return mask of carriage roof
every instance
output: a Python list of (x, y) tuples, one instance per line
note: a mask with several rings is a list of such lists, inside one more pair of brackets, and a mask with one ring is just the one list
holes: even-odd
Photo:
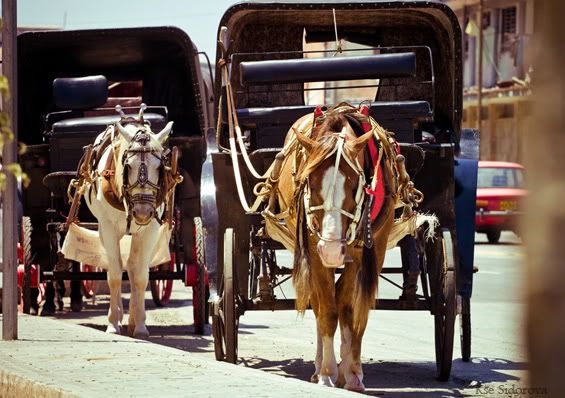
[[(227, 26), (229, 33), (228, 57), (238, 53), (256, 53), (294, 51), (303, 51), (304, 32), (315, 40), (331, 42), (335, 41), (334, 24), (332, 9), (336, 10), (336, 20), (340, 38), (373, 47), (427, 46), (431, 49), (435, 79), (433, 94), (435, 98), (434, 121), (441, 129), (453, 131), (459, 136), (462, 110), (462, 93), (461, 32), (459, 24), (452, 10), (441, 2), (416, 0), (408, 1), (325, 1), (291, 1), (274, 2), (264, 1), (243, 2), (234, 5), (225, 12), (219, 26)], [(303, 105), (303, 97), (297, 96), (282, 105)], [(419, 94), (410, 88), (406, 93), (407, 99), (411, 99)], [(218, 99), (222, 85), (217, 80), (215, 89)], [(237, 91), (239, 83), (233, 76), (240, 76), (232, 73), (232, 81)], [(218, 50), (217, 61), (223, 55)]]
[(20, 110), (18, 123), (21, 141), (32, 144), (41, 142), (42, 120), (43, 115), (57, 110), (52, 99), (52, 81), (58, 77), (76, 77), (103, 74), (111, 81), (142, 81), (143, 101), (150, 105), (167, 106), (170, 119), (175, 121), (175, 135), (201, 135), (210, 124), (212, 116), (207, 109), (205, 88), (196, 47), (185, 32), (175, 27), (144, 27), (137, 28), (26, 32), (18, 36), (19, 73), (18, 77)]

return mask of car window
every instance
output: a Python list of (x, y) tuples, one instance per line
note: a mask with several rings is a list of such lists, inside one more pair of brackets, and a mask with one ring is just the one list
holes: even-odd
[(524, 177), (521, 169), (513, 168), (479, 168), (478, 173), (478, 188), (523, 188), (524, 182)]

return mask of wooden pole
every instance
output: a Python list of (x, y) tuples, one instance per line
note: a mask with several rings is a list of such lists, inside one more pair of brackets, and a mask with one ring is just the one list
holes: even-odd
[(524, 238), (527, 244), (527, 274), (524, 280), (527, 303), (526, 332), (530, 373), (529, 386), (539, 388), (539, 397), (563, 397), (565, 390), (565, 248), (563, 234), (565, 227), (565, 207), (563, 203), (565, 196), (565, 158), (562, 151), (565, 146), (565, 78), (563, 71), (565, 56), (565, 26), (563, 19), (565, 4), (564, 0), (537, 0), (535, 4), (535, 28), (533, 48), (535, 53), (533, 79), (534, 111), (534, 123), (526, 127), (524, 154), (528, 186), (527, 211), (523, 226)]
[[(483, 75), (483, 42), (484, 38), (483, 31), (483, 0), (480, 0), (479, 4), (478, 17), (479, 18), (478, 25), (479, 32), (478, 39), (478, 57), (477, 80), (478, 93), (477, 96), (477, 127), (480, 132), (482, 129), (482, 97)], [(490, 133), (493, 134), (492, 130)]]
[[(17, 228), (17, 185), (16, 178), (7, 172), (5, 191), (2, 196), (3, 200), (3, 224), (2, 228), (3, 250), (2, 329), (3, 340), (17, 340), (17, 243), (18, 239)], [(2, 35), (2, 64), (3, 74), (7, 77), (10, 87), (11, 95), (2, 97), (2, 109), (10, 115), (12, 130), (14, 134), (14, 139), (4, 144), (2, 162), (6, 164), (17, 162), (17, 0), (2, 0), (2, 18), (3, 22)]]

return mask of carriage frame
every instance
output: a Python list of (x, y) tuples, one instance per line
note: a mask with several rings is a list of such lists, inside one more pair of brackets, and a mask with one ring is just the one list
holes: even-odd
[[(403, 1), (342, 2), (334, 1), (300, 3), (292, 2), (257, 2), (236, 4), (226, 11), (220, 23), (215, 86), (218, 130), (210, 129), (207, 134), (207, 155), (202, 174), (201, 209), (206, 232), (206, 254), (210, 279), (211, 309), (216, 359), (237, 362), (237, 334), (239, 317), (249, 310), (294, 310), (294, 300), (276, 298), (274, 288), (289, 278), (292, 270), (277, 265), (275, 252), (283, 246), (263, 236), (264, 221), (260, 212), (246, 212), (233, 206), (239, 202), (228, 140), (226, 90), (220, 79), (223, 64), (229, 64), (229, 78), (235, 92), (234, 99), (236, 112), (250, 132), (245, 136), (253, 165), (260, 170), (266, 170), (280, 150), (286, 131), (298, 117), (313, 111), (314, 106), (304, 106), (304, 83), (309, 81), (295, 76), (324, 73), (324, 58), (319, 58), (318, 70), (304, 63), (303, 40), (336, 41), (348, 37), (354, 42), (365, 44), (384, 54), (411, 51), (431, 57), (426, 67), (431, 91), (425, 100), (431, 102), (428, 114), (410, 115), (406, 106), (392, 109), (408, 112), (391, 116), (384, 127), (396, 133), (417, 188), (423, 191), (426, 199), (419, 210), (438, 215), (441, 229), (434, 241), (418, 240), (417, 246), (422, 294), (415, 300), (379, 300), (376, 309), (430, 311), (435, 319), (437, 379), (448, 380), (451, 370), (456, 315), (460, 314), (462, 359), (467, 362), (471, 356), (470, 299), (472, 291), (474, 224), (474, 186), (476, 180), (476, 150), (478, 133), (461, 129), (462, 100), (461, 30), (458, 21), (450, 8), (441, 2)], [(242, 183), (249, 201), (253, 201), (252, 189), (256, 180), (248, 171), (242, 170)], [(396, 92), (389, 91), (386, 100), (406, 103), (414, 99), (405, 91), (395, 88)], [(431, 144), (415, 138), (415, 131), (421, 134), (424, 129), (432, 129), (436, 142)], [(387, 268), (386, 263), (382, 274), (403, 273), (403, 268)], [(375, 77), (393, 84), (398, 76), (393, 74)], [(250, 67), (245, 71), (238, 57), (248, 57)], [(377, 97), (375, 119), (381, 124)], [(242, 157), (238, 152), (240, 168), (245, 169)], [(422, 151), (421, 166), (416, 164)], [(255, 90), (254, 82), (263, 88)]]
[[(31, 186), (22, 192), (23, 215), (32, 221), (21, 223), (26, 228), (22, 233), (32, 244), (24, 247), (33, 255), (21, 256), (26, 259), (20, 268), (24, 312), (29, 312), (31, 303), (31, 289), (45, 282), (71, 281), (71, 305), (73, 310), (80, 310), (79, 301), (85, 289), (79, 285), (87, 281), (106, 280), (106, 273), (87, 266), (81, 270), (78, 263), (66, 260), (59, 253), (61, 238), (67, 232), (69, 209), (66, 188), (72, 178), (78, 178), (78, 161), (82, 155), (82, 147), (93, 143), (94, 138), (110, 124), (121, 120), (113, 105), (120, 105), (126, 114), (137, 115), (141, 102), (147, 102), (146, 114), (151, 113), (158, 122), (175, 121), (169, 147), (178, 147), (179, 169), (185, 181), (176, 188), (171, 253), (172, 261), (150, 271), (151, 292), (156, 306), (166, 305), (170, 299), (173, 280), (182, 280), (186, 286), (192, 286), (195, 293), (195, 330), (202, 335), (207, 318), (206, 291), (207, 277), (203, 252), (203, 232), (200, 219), (199, 185), (205, 145), (203, 141), (204, 133), (213, 122), (212, 80), (209, 66), (186, 33), (175, 27), (140, 28), (26, 32), (18, 36), (19, 74), (18, 86), (20, 107), (28, 111), (20, 113), (18, 123), (21, 141), (27, 143), (27, 151), (19, 158), (24, 170), (31, 178)], [(97, 225), (84, 204), (78, 213), (80, 225), (96, 230)], [(117, 93), (128, 98), (115, 98), (104, 77), (115, 86), (127, 86)], [(103, 98), (97, 105), (96, 96)]]

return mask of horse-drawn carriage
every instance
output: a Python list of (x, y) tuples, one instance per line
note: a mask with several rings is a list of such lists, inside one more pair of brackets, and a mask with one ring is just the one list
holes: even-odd
[[(134, 141), (141, 144), (156, 137), (161, 141), (146, 153), (159, 161), (157, 179), (152, 182), (150, 160), (141, 155), (144, 171), (128, 165), (131, 174), (137, 174), (137, 186), (151, 185), (158, 195), (164, 181), (171, 176), (182, 182), (174, 190), (174, 202), (138, 194), (134, 199), (143, 199), (146, 204), (155, 200), (168, 206), (166, 223), (173, 226), (169, 261), (153, 268), (149, 274), (152, 295), (156, 305), (166, 305), (171, 295), (173, 280), (180, 279), (193, 288), (195, 331), (202, 334), (206, 320), (206, 271), (203, 259), (203, 234), (200, 219), (199, 187), (201, 167), (204, 157), (204, 133), (212, 123), (211, 77), (196, 48), (188, 36), (181, 29), (166, 27), (147, 28), (32, 32), (18, 36), (18, 85), (20, 109), (18, 124), (20, 139), (28, 145), (27, 150), (21, 157), (21, 164), (31, 180), (31, 186), (23, 192), (23, 215), (32, 219), (31, 245), (24, 246), (35, 256), (22, 256), (28, 259), (22, 268), (21, 284), (26, 312), (36, 306), (35, 288), (46, 282), (43, 312), (49, 314), (55, 311), (53, 282), (71, 281), (71, 308), (80, 311), (82, 293), (92, 285), (89, 281), (106, 279), (107, 275), (92, 264), (70, 261), (61, 254), (61, 246), (71, 224), (96, 230), (100, 226), (86, 206), (77, 206), (81, 196), (74, 194), (71, 188), (81, 189), (82, 180), (96, 178), (96, 164), (100, 164), (104, 145), (94, 142), (98, 135), (112, 126), (114, 139), (127, 136), (128, 124), (148, 132), (137, 137)], [(115, 183), (126, 188), (113, 193), (127, 200), (128, 186), (126, 177)], [(133, 151), (130, 144), (130, 153), (115, 163), (126, 165), (128, 158), (145, 150)], [(134, 209), (126, 227), (135, 226), (138, 219)], [(106, 174), (111, 182), (115, 168), (108, 167), (99, 174)], [(116, 200), (115, 207), (124, 207), (121, 200)], [(174, 121), (173, 133), (168, 139), (171, 128), (170, 121)], [(27, 236), (30, 231), (29, 224), (24, 222)], [(82, 173), (84, 167), (89, 168), (90, 173)], [(164, 221), (155, 214), (155, 221)], [(152, 151), (159, 146), (160, 153)], [(109, 214), (114, 210), (100, 211)]]
[[(456, 315), (461, 314), (462, 360), (470, 360), (470, 302), (473, 267), (473, 223), (476, 162), (460, 160), (462, 96), (461, 31), (453, 12), (443, 3), (415, 1), (376, 1), (372, 2), (240, 3), (228, 9), (221, 20), (215, 85), (218, 130), (207, 132), (207, 157), (202, 169), (201, 209), (206, 232), (206, 255), (210, 281), (211, 311), (217, 360), (236, 362), (239, 317), (249, 310), (315, 309), (318, 327), (318, 351), (314, 379), (324, 384), (340, 383), (351, 389), (362, 389), (359, 349), (366, 318), (358, 307), (376, 305), (376, 309), (425, 310), (434, 315), (437, 376), (442, 381), (450, 376)], [(338, 317), (342, 335), (353, 341), (356, 357), (343, 358), (346, 380), (338, 381), (332, 345)], [(402, 273), (404, 281), (400, 299), (374, 300), (375, 276)], [(403, 266), (381, 268), (385, 249), (399, 243)], [(298, 298), (278, 299), (273, 290), (292, 275)], [(276, 262), (276, 250), (285, 248), (294, 251), (294, 267), (284, 267)], [(334, 288), (335, 276), (342, 275)]]

